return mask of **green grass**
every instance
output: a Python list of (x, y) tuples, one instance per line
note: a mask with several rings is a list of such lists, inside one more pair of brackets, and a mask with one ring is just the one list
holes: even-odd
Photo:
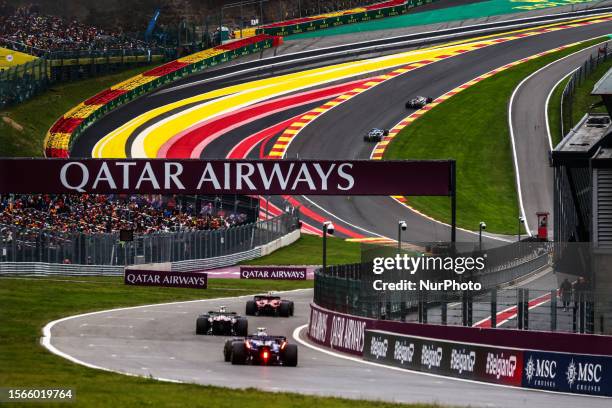
[[(507, 105), (513, 91), (524, 78), (552, 61), (602, 41), (598, 39), (530, 61), (491, 77), (460, 93), (435, 108), (406, 128), (394, 139), (385, 155), (385, 159), (455, 159), (457, 163), (457, 218), (458, 226), (472, 230), (476, 230), (480, 221), (486, 221), (489, 233), (516, 234), (517, 217), (519, 213), (507, 116)], [(418, 210), (444, 222), (450, 222), (450, 199), (446, 197), (408, 197), (409, 204)]]
[[(598, 66), (596, 70), (590, 74), (586, 81), (577, 87), (574, 101), (573, 102), (573, 111), (572, 119), (574, 124), (578, 123), (585, 113), (590, 112), (600, 112), (605, 113), (607, 109), (603, 106), (591, 110), (590, 106), (602, 99), (596, 96), (592, 96), (591, 92), (595, 84), (612, 66), (612, 58)], [(561, 99), (563, 91), (570, 80), (570, 76), (555, 87), (551, 97), (548, 109), (549, 119), (549, 125), (553, 141), (553, 145), (557, 145), (563, 137), (561, 130), (560, 119), (561, 109)], [(566, 121), (564, 132), (569, 132), (569, 121)]]
[[(40, 157), (43, 153), (43, 142), (48, 130), (57, 119), (75, 106), (99, 92), (128, 78), (152, 68), (152, 66), (144, 66), (115, 74), (67, 83), (56, 84), (43, 93), (23, 103), (0, 111), (0, 157)], [(8, 122), (5, 118), (9, 118), (16, 126)]]
[[(48, 321), (79, 313), (118, 307), (153, 303), (240, 295), (268, 290), (281, 290), (310, 287), (313, 282), (295, 281), (276, 281), (212, 280), (207, 290), (136, 287), (123, 285), (120, 278), (78, 278), (60, 279), (33, 278), (29, 279), (0, 278), (0, 366), (0, 383), (4, 387), (70, 387), (76, 389), (76, 402), (64, 405), (68, 407), (171, 407), (260, 407), (265, 405), (288, 407), (367, 407), (373, 403), (329, 398), (310, 397), (287, 393), (267, 393), (250, 389), (241, 391), (217, 387), (165, 383), (143, 378), (136, 378), (89, 369), (72, 363), (50, 353), (39, 344), (41, 329)], [(15, 404), (14, 407), (33, 406), (42, 406), (38, 404)], [(376, 403), (380, 407), (394, 407), (399, 405)]]
[[(261, 258), (244, 262), (244, 264), (251, 265), (320, 265), (322, 262), (322, 238), (315, 236), (306, 234), (302, 234), (300, 239), (293, 244), (284, 248), (280, 249), (269, 255)], [(361, 256), (361, 244), (352, 242), (348, 242), (337, 238), (329, 238), (327, 244), (327, 257), (329, 265), (336, 264), (344, 264), (360, 262)]]

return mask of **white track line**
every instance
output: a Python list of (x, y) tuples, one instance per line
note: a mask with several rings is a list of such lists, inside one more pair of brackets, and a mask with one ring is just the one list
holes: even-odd
[[(135, 377), (149, 378), (165, 382), (178, 383), (186, 383), (183, 381), (154, 376), (151, 374), (138, 374), (115, 370), (88, 363), (58, 349), (51, 342), (51, 330), (56, 324), (78, 318), (97, 315), (112, 312), (131, 310), (135, 310), (149, 307), (174, 305), (201, 302), (213, 302), (217, 301), (238, 299), (251, 297), (252, 295), (244, 295), (236, 297), (231, 297), (204, 299), (188, 301), (173, 302), (126, 307), (105, 310), (80, 314), (66, 317), (56, 320), (50, 322), (45, 325), (42, 330), (43, 335), (40, 339), (40, 344), (49, 351), (54, 354), (75, 363), (89, 368)], [(312, 289), (297, 289), (289, 291), (275, 292), (276, 293), (287, 293), (303, 291)]]
[[(515, 135), (512, 118), (512, 113), (514, 101), (516, 95), (526, 82), (542, 71), (557, 63), (591, 48), (582, 49), (550, 63), (524, 78), (514, 90), (510, 99), (508, 110), (508, 122), (510, 134), (515, 172), (520, 211), (524, 220), (525, 229), (528, 235), (533, 236), (529, 226), (528, 218), (525, 212), (521, 187), (521, 178), (518, 163), (518, 159), (516, 149)], [(552, 142), (550, 136), (550, 131), (548, 130), (549, 143), (550, 148), (552, 151)], [(601, 37), (600, 35), (589, 39), (583, 40), (583, 43)], [(593, 46), (595, 47), (609, 41), (604, 41)], [(548, 121), (546, 119), (547, 129), (548, 129)]]

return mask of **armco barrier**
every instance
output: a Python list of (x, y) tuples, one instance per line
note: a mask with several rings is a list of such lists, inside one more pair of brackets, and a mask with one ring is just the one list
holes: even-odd
[(437, 1), (438, 0), (390, 0), (390, 1), (371, 6), (323, 15), (282, 22), (266, 25), (256, 31), (259, 34), (266, 34), (278, 36), (284, 36), (319, 30), (349, 24), (365, 22), (383, 18), (396, 16), (407, 13), (412, 8)]
[(581, 354), (554, 353), (457, 342), (442, 341), (437, 339), (414, 336), (407, 336), (379, 330), (365, 330), (365, 345), (363, 355), (364, 360), (411, 370), (470, 380), (550, 391), (606, 396), (612, 396), (612, 357)]
[(266, 34), (262, 34), (257, 36), (233, 42), (195, 53), (168, 63), (131, 78), (97, 94), (77, 106), (57, 120), (48, 132), (44, 142), (45, 156), (65, 158), (69, 156), (70, 148), (74, 142), (86, 128), (113, 109), (166, 84), (185, 76), (233, 59), (240, 56), (260, 51), (280, 44), (281, 39)]
[[(282, 247), (292, 244), (300, 237), (300, 229), (290, 232), (286, 235), (266, 244), (257, 247), (253, 249), (233, 254), (205, 259), (131, 266), (130, 269), (143, 269), (178, 272), (189, 272), (213, 269), (237, 264), (237, 263), (258, 258)], [(94, 265), (75, 265), (54, 264), (38, 262), (0, 262), (0, 276), (13, 276), (17, 275), (26, 276), (123, 276), (124, 266)]]

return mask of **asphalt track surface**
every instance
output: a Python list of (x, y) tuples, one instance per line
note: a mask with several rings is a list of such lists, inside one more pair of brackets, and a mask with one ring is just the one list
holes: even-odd
[[(599, 45), (574, 54), (556, 62), (540, 70), (517, 87), (513, 101), (510, 107), (512, 127), (514, 131), (519, 175), (527, 177), (521, 184), (522, 196), (528, 198), (525, 202), (525, 212), (532, 215), (539, 211), (546, 211), (553, 215), (553, 203), (554, 185), (553, 170), (549, 163), (549, 153), (551, 149), (551, 144), (548, 133), (546, 109), (548, 96), (559, 81), (575, 70), (587, 60), (591, 55), (597, 56)], [(530, 230), (534, 231), (537, 227), (535, 220), (530, 220)], [(549, 217), (549, 230), (553, 230), (553, 217)], [(536, 173), (539, 177), (529, 177)]]
[[(377, 86), (335, 108), (306, 127), (289, 147), (287, 157), (349, 159), (369, 157), (371, 147), (362, 142), (362, 135), (373, 127), (392, 127), (409, 113), (404, 108), (404, 100), (419, 94), (436, 97), (486, 72), (510, 62), (559, 46), (609, 33), (612, 28), (612, 23), (601, 23), (594, 25), (553, 32), (487, 47), (434, 63), (422, 69), (418, 69)], [(310, 197), (302, 202), (324, 217), (332, 219), (339, 225), (367, 236), (395, 237), (398, 219), (405, 219), (410, 227), (403, 237), (408, 241), (421, 242), (445, 240), (450, 238), (449, 228), (412, 212), (400, 204), (386, 197)], [(253, 73), (179, 89), (168, 93), (156, 93), (129, 104), (112, 113), (90, 129), (78, 142), (73, 152), (76, 156), (87, 155), (96, 140), (136, 114), (175, 100), (180, 100), (214, 89), (270, 75), (270, 72)], [(218, 158), (226, 156), (240, 139), (249, 136), (257, 126), (264, 128), (273, 125), (283, 118), (287, 119), (296, 114), (294, 110), (262, 119), (242, 129), (236, 129), (215, 141), (211, 148), (203, 151), (203, 157)], [(477, 238), (474, 234), (458, 231), (458, 241), (472, 241)], [(304, 70), (304, 65), (283, 68), (283, 73)], [(316, 226), (319, 221), (310, 219), (309, 223)]]
[[(64, 319), (54, 324), (47, 339), (54, 351), (79, 363), (124, 373), (176, 381), (236, 388), (256, 387), (266, 391), (283, 391), (319, 395), (410, 403), (419, 402), (436, 403), (453, 406), (492, 407), (514, 408), (519, 406), (568, 408), (583, 407), (609, 407), (610, 399), (558, 394), (503, 387), (422, 374), (363, 363), (357, 359), (344, 359), (300, 344), (298, 368), (280, 367), (234, 366), (223, 361), (222, 350), (226, 337), (195, 336), (195, 322), (197, 315), (225, 304), (230, 310), (242, 313), (248, 296), (238, 298), (184, 302), (105, 311)], [(295, 329), (307, 323), (312, 290), (286, 292), (283, 297), (295, 301), (295, 316), (291, 318), (249, 317), (249, 330), (253, 331), (258, 327), (266, 327), (269, 334), (287, 335), (292, 341)]]
[[(605, 23), (574, 30), (565, 30), (528, 38), (517, 43), (513, 41), (475, 51), (434, 63), (423, 69), (415, 70), (384, 83), (338, 106), (306, 127), (289, 147), (287, 157), (294, 157), (297, 153), (301, 158), (334, 159), (347, 159), (368, 158), (370, 153), (368, 146), (356, 141), (372, 127), (390, 128), (407, 115), (404, 105), (406, 100), (417, 95), (423, 95), (435, 98), (480, 75), (511, 62), (566, 44), (607, 34), (612, 29), (612, 24)], [(410, 211), (400, 204), (386, 197), (346, 197), (309, 197), (312, 201), (338, 217), (372, 231), (392, 238), (397, 230), (397, 220), (405, 219), (410, 227), (404, 236), (406, 240), (418, 242), (418, 240), (435, 241), (449, 238), (448, 227), (440, 225), (434, 226), (432, 221)], [(533, 198), (529, 194), (522, 198), (529, 208), (538, 208), (538, 195)], [(471, 237), (462, 232), (458, 237), (458, 241), (472, 241)], [(525, 183), (530, 183), (529, 173), (527, 168)], [(521, 120), (525, 127), (529, 127), (529, 122)], [(530, 218), (536, 215), (527, 213)]]

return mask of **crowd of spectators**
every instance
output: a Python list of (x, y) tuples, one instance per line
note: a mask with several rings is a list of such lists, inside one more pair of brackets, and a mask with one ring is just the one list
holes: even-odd
[(248, 216), (243, 213), (235, 213), (221, 208), (213, 201), (204, 202), (179, 198), (155, 195), (151, 196), (121, 196), (84, 194), (80, 195), (18, 195), (14, 197), (0, 196), (0, 227), (16, 227), (21, 230), (44, 231), (49, 234), (64, 235), (74, 233), (94, 234), (99, 233), (112, 233), (125, 229), (133, 230), (137, 234), (148, 234), (162, 232), (213, 230), (230, 227), (246, 223)]
[(5, 45), (13, 43), (44, 51), (87, 50), (105, 51), (109, 49), (144, 49), (152, 45), (143, 42), (118, 33), (87, 25), (80, 22), (75, 19), (64, 19), (60, 17), (42, 14), (37, 5), (30, 5), (13, 8), (5, 1), (0, 1), (0, 35), (5, 41)]

